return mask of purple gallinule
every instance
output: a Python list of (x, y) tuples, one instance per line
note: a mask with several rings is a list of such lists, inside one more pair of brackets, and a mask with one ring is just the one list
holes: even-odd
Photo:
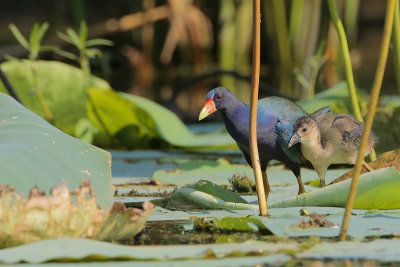
[[(321, 187), (325, 187), (325, 177), (327, 169), (331, 164), (347, 163), (352, 164), (356, 162), (363, 129), (363, 123), (349, 115), (343, 114), (334, 114), (324, 114), (314, 117), (306, 116), (299, 119), (294, 125), (294, 132), (288, 146), (289, 147), (301, 142), (301, 151), (305, 158), (311, 162), (319, 177), (321, 182)], [(373, 147), (377, 142), (377, 137), (371, 131), (364, 157), (368, 155)], [(370, 171), (373, 170), (368, 164), (363, 161), (364, 166)]]
[[(279, 97), (269, 97), (258, 100), (257, 123), (257, 138), (260, 163), (263, 175), (264, 188), (267, 198), (270, 190), (266, 172), (268, 161), (275, 159), (281, 161), (285, 166), (291, 170), (297, 179), (299, 188), (298, 193), (300, 194), (305, 192), (300, 173), (300, 162), (302, 157), (299, 145), (295, 145), (289, 148), (288, 145), (293, 133), (293, 125), (299, 118), (308, 115), (301, 107), (287, 99)], [(221, 113), (227, 130), (230, 135), (236, 142), (239, 148), (242, 152), (248, 164), (252, 167), (249, 143), (249, 114), (250, 106), (241, 102), (238, 98), (227, 89), (222, 87), (218, 87), (210, 91), (207, 95), (205, 105), (201, 111), (199, 117), (199, 121), (218, 110)], [(320, 109), (311, 115), (314, 116), (330, 112), (331, 106)]]

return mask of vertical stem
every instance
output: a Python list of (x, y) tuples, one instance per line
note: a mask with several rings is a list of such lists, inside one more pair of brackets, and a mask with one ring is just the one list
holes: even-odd
[(88, 60), (88, 59), (84, 53), (84, 51), (80, 51), (80, 63), (82, 71), (82, 75), (84, 84), (84, 90), (87, 91), (89, 85), (90, 71), (90, 66)]
[(388, 0), (387, 5), (385, 23), (384, 27), (382, 44), (376, 72), (371, 94), (371, 98), (367, 116), (362, 135), (360, 147), (351, 186), (342, 225), (342, 228), (340, 234), (340, 240), (342, 241), (346, 239), (347, 232), (349, 221), (355, 198), (364, 155), (365, 150), (372, 125), (374, 115), (379, 96), (387, 59), (393, 23), (395, 4), (396, 0)]
[(396, 5), (393, 24), (392, 40), (393, 46), (393, 53), (394, 57), (393, 58), (396, 76), (397, 83), (397, 87), (400, 94), (400, 17), (399, 12), (400, 14), (399, 7), (399, 2), (400, 1), (396, 0)]
[(290, 40), (292, 44), (297, 44), (300, 36), (302, 34), (301, 29), (303, 17), (304, 4), (304, 0), (293, 0), (291, 5), (290, 18), (289, 28)]
[[(347, 40), (343, 25), (338, 15), (336, 4), (336, 0), (328, 0), (328, 4), (333, 24), (337, 32), (345, 66), (346, 78), (348, 86), (350, 98), (352, 105), (354, 114), (357, 119), (362, 122), (364, 121), (360, 110), (358, 98), (354, 81), (354, 77), (352, 69), (351, 61), (349, 51)], [(370, 157), (371, 161), (376, 159), (376, 154), (374, 149), (372, 149)]]
[(344, 1), (345, 6), (344, 13), (344, 21), (346, 29), (347, 37), (348, 37), (350, 46), (352, 46), (355, 44), (357, 35), (357, 27), (359, 8), (360, 0), (352, 0), (350, 1)]
[(35, 63), (33, 60), (28, 60), (30, 68), (32, 75), (32, 80), (34, 87), (34, 89), (37, 95), (39, 102), (40, 105), (46, 117), (50, 124), (54, 125), (54, 117), (50, 109), (47, 104), (41, 89), (41, 87), (38, 80)]
[(256, 186), (259, 204), (260, 212), (260, 216), (267, 216), (268, 214), (267, 205), (262, 178), (262, 174), (260, 166), (259, 156), (257, 142), (257, 107), (258, 95), (259, 83), (260, 61), (260, 22), (261, 18), (260, 13), (260, 0), (253, 0), (253, 58), (252, 81), (252, 86), (250, 106), (250, 145), (252, 164), (253, 169), (256, 182)]
[(275, 23), (275, 27), (277, 36), (278, 46), (280, 56), (281, 72), (281, 82), (280, 86), (281, 92), (285, 94), (290, 95), (294, 93), (292, 89), (293, 73), (293, 68), (291, 50), (290, 43), (289, 30), (287, 24), (285, 1), (279, 0), (273, 0), (273, 6)]
[(349, 92), (354, 114), (359, 121), (363, 121), (363, 118), (360, 109), (356, 92), (356, 89), (354, 81), (354, 77), (352, 69), (349, 51), (347, 40), (343, 26), (338, 14), (336, 6), (336, 0), (328, 0), (328, 4), (331, 17), (334, 26), (337, 32), (342, 53), (345, 66), (346, 78), (348, 86)]

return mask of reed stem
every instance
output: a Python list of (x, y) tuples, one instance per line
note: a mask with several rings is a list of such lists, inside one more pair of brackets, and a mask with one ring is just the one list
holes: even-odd
[(355, 116), (359, 121), (363, 122), (363, 118), (360, 109), (355, 85), (353, 72), (351, 62), (347, 40), (343, 25), (339, 17), (337, 10), (336, 4), (336, 0), (328, 0), (328, 4), (332, 22), (337, 32), (344, 62), (345, 68), (346, 78), (349, 91), (350, 99), (352, 104), (353, 112)]
[(267, 204), (262, 177), (262, 174), (260, 165), (258, 148), (257, 143), (257, 108), (258, 96), (259, 84), (260, 62), (260, 22), (261, 18), (260, 13), (260, 0), (253, 0), (253, 58), (252, 81), (252, 86), (250, 106), (250, 149), (251, 153), (252, 165), (256, 182), (256, 186), (258, 198), (260, 213), (261, 216), (268, 216)]
[(353, 176), (351, 187), (348, 198), (339, 239), (343, 241), (346, 239), (349, 222), (355, 198), (360, 175), (361, 172), (362, 162), (364, 158), (364, 153), (368, 142), (368, 138), (370, 133), (376, 108), (386, 65), (392, 30), (394, 13), (396, 4), (396, 0), (388, 0), (387, 5), (384, 28), (383, 33), (382, 44), (372, 89), (370, 102), (366, 120), (363, 131), (363, 133)]

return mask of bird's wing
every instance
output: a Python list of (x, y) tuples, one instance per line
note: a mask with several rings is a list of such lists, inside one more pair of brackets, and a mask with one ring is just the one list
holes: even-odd
[(296, 163), (300, 163), (302, 156), (300, 147), (300, 143), (288, 148), (288, 145), (293, 134), (293, 125), (294, 123), (290, 121), (281, 121), (279, 120), (276, 126), (277, 135), (278, 137), (278, 141), (282, 149), (286, 155), (291, 161)]

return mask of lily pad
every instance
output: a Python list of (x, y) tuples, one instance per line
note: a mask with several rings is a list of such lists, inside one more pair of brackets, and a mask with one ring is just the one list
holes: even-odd
[[(126, 246), (97, 241), (81, 239), (57, 239), (41, 241), (18, 247), (0, 250), (0, 262), (9, 264), (22, 262), (31, 263), (44, 263), (52, 260), (65, 261), (73, 259), (76, 261), (96, 261), (127, 260), (139, 260), (143, 261), (158, 260), (170, 261), (174, 260), (207, 259), (204, 263), (208, 263), (207, 255), (211, 255), (215, 258), (221, 259), (232, 254), (231, 252), (242, 251), (244, 257), (248, 251), (250, 257), (252, 251), (266, 252), (264, 254), (278, 254), (273, 258), (276, 260), (282, 260), (280, 252), (284, 249), (292, 250), (299, 250), (300, 246), (294, 242), (287, 244), (280, 243), (276, 244), (264, 242), (247, 242), (240, 244), (213, 244), (209, 245), (171, 246)], [(284, 260), (288, 260), (284, 256)]]
[(113, 204), (110, 166), (111, 158), (108, 152), (74, 138), (62, 132), (49, 124), (37, 115), (23, 107), (12, 98), (0, 92), (0, 115), (2, 119), (0, 125), (0, 170), (2, 174), (1, 183), (16, 188), (17, 192), (26, 195), (34, 185), (47, 192), (54, 186), (65, 182), (70, 189), (78, 188), (83, 180), (90, 179), (94, 192), (98, 197), (97, 202), (104, 210), (108, 210)]
[[(354, 208), (359, 209), (400, 209), (400, 196), (398, 193), (400, 189), (400, 175), (394, 166), (377, 170), (361, 175), (360, 177)], [(345, 207), (351, 184), (351, 180), (347, 180), (342, 182), (338, 183), (297, 196), (270, 203), (268, 207), (275, 208), (313, 206), (340, 207)]]

